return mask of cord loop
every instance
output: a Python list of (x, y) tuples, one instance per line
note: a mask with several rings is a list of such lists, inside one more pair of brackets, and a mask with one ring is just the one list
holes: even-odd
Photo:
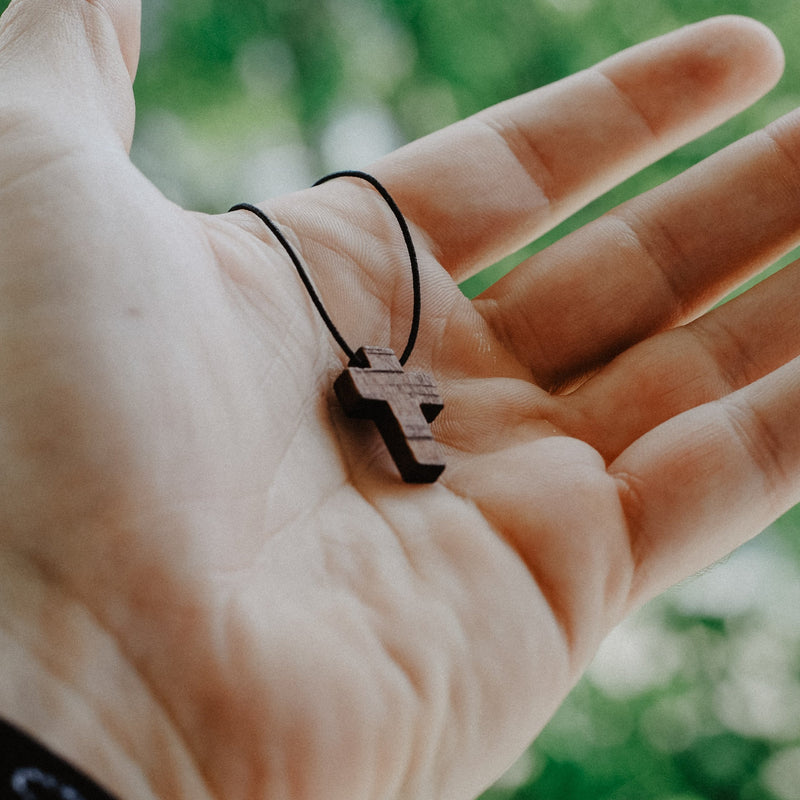
[[(421, 286), (418, 259), (408, 225), (397, 204), (384, 186), (373, 176), (365, 172), (353, 170), (330, 173), (317, 181), (312, 185), (317, 186), (336, 178), (347, 177), (357, 178), (365, 181), (375, 188), (387, 204), (398, 222), (409, 257), (412, 279), (413, 301), (412, 323), (406, 345), (399, 359), (401, 366), (407, 362), (415, 346), (419, 328), (421, 313)], [(356, 358), (356, 353), (348, 344), (328, 314), (299, 256), (283, 234), (278, 225), (256, 206), (248, 203), (240, 203), (232, 207), (230, 211), (245, 210), (255, 214), (270, 230), (287, 253), (296, 269), (314, 305), (331, 334), (352, 363)]]

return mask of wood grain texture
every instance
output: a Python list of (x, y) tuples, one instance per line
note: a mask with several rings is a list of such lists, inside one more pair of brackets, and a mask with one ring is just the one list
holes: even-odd
[(432, 378), (424, 372), (406, 373), (392, 349), (366, 346), (357, 351), (349, 366), (334, 382), (334, 391), (348, 417), (370, 419), (374, 421), (404, 481), (410, 483), (434, 483), (445, 468), (442, 450), (434, 438), (429, 425), (443, 408), (443, 402)]

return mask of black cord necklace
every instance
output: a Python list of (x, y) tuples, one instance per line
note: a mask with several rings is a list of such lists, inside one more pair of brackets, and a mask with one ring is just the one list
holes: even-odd
[(417, 255), (407, 223), (397, 204), (382, 184), (373, 176), (361, 171), (341, 171), (326, 176), (315, 182), (314, 187), (336, 178), (349, 177), (365, 180), (375, 188), (390, 208), (400, 227), (408, 253), (412, 273), (413, 305), (411, 330), (404, 350), (399, 359), (390, 347), (363, 346), (353, 351), (329, 316), (301, 260), (276, 223), (257, 207), (247, 203), (236, 204), (229, 211), (245, 210), (254, 214), (267, 226), (290, 257), (315, 307), (335, 340), (348, 357), (349, 365), (334, 382), (334, 392), (348, 417), (373, 419), (404, 481), (411, 483), (430, 483), (436, 481), (445, 466), (441, 450), (431, 432), (429, 425), (443, 408), (443, 402), (431, 377), (425, 373), (405, 373), (403, 369), (415, 346), (421, 315), (421, 287)]

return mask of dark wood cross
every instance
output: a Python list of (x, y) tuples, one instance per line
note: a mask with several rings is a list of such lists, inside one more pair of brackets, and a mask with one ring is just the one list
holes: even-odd
[(351, 417), (373, 419), (404, 481), (410, 483), (429, 483), (435, 481), (445, 468), (442, 451), (431, 433), (429, 425), (443, 408), (443, 402), (431, 377), (424, 373), (405, 373), (394, 351), (388, 348), (366, 346), (359, 349), (351, 360), (350, 365), (335, 381), (334, 390), (346, 414)]

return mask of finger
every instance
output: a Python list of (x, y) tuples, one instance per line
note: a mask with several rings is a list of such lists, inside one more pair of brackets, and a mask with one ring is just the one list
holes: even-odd
[(796, 299), (800, 293), (800, 262), (796, 262), (742, 295), (687, 325), (651, 338), (630, 349), (571, 394), (559, 399), (557, 407), (562, 415), (555, 424), (596, 447), (609, 462), (647, 431), (689, 409), (721, 398), (767, 375), (800, 354), (800, 323)]
[(544, 386), (556, 387), (578, 379), (649, 335), (694, 318), (750, 276), (763, 269), (800, 242), (800, 113), (795, 113), (719, 153), (671, 181), (622, 206), (551, 246), (486, 292), (478, 304), (503, 339)]
[(664, 424), (637, 440), (611, 465), (609, 472), (618, 480), (636, 566), (630, 605), (634, 606), (720, 558), (756, 534), (800, 500), (800, 427), (797, 422), (800, 411), (800, 362), (794, 361), (732, 395), (688, 411)]
[(760, 24), (742, 18), (724, 17), (700, 23), (631, 49), (573, 77), (506, 102), (401, 149), (373, 167), (373, 172), (388, 185), (406, 214), (425, 231), (438, 258), (459, 281), (520, 247), (592, 199), (649, 163), (743, 109), (775, 83), (782, 69), (782, 56), (775, 38)]
[(134, 110), (132, 83), (138, 63), (140, 0), (13, 0), (0, 20), (0, 105), (8, 122), (32, 117), (54, 121), (61, 134), (90, 133), (95, 139), (107, 132), (122, 140), (128, 149), (133, 134)]

